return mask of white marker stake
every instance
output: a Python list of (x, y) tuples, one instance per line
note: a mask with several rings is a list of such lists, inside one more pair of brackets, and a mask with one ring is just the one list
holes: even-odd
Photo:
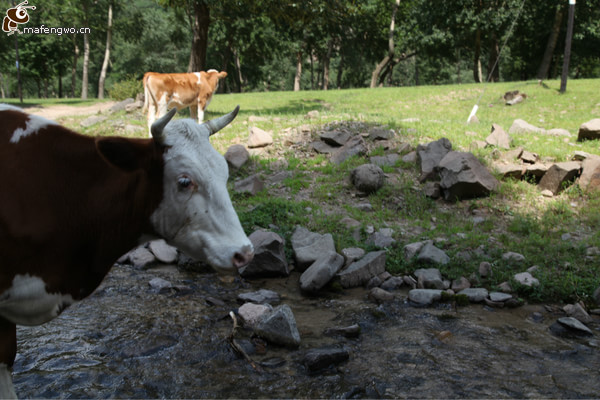
[(467, 120), (467, 124), (468, 124), (472, 117), (475, 116), (476, 113), (478, 109), (478, 105), (474, 105), (474, 106)]

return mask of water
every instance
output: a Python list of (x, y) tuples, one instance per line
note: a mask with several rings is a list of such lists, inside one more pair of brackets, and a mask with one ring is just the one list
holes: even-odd
[[(400, 300), (383, 306), (368, 301), (362, 288), (319, 297), (304, 297), (298, 290), (298, 276), (249, 282), (219, 280), (216, 274), (184, 272), (172, 267), (142, 271), (126, 266), (116, 266), (92, 297), (66, 310), (59, 318), (43, 326), (18, 328), (19, 352), (14, 369), (16, 392), (22, 398), (432, 398), (592, 398), (600, 395), (600, 350), (598, 342), (599, 325), (593, 326), (595, 337), (583, 339), (564, 339), (551, 335), (548, 328), (557, 318), (538, 306), (528, 306), (513, 310), (489, 310), (479, 305), (455, 309), (446, 305), (430, 308), (414, 308)], [(233, 325), (228, 312), (238, 307), (236, 295), (260, 289), (276, 290), (293, 310), (302, 338), (301, 348), (295, 350), (277, 347), (253, 339), (248, 331), (241, 329), (235, 337), (263, 368), (260, 373), (232, 350), (228, 340)], [(311, 375), (301, 363), (308, 349), (325, 346), (344, 346), (350, 353), (350, 361)], [(324, 329), (360, 323), (361, 333), (358, 338), (331, 337), (323, 335)], [(154, 293), (147, 283), (156, 275), (182, 287), (178, 292)], [(539, 323), (530, 318), (535, 310), (545, 317)]]

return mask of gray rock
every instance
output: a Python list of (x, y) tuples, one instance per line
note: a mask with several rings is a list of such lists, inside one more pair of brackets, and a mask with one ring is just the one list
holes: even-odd
[(502, 254), (502, 259), (505, 261), (519, 263), (525, 261), (525, 257), (521, 254), (514, 252), (507, 252)]
[(391, 246), (397, 241), (390, 236), (392, 235), (385, 232), (380, 229), (376, 232), (370, 235), (366, 242), (367, 244), (371, 244), (378, 248), (385, 248)]
[(570, 317), (563, 317), (558, 319), (558, 322), (562, 325), (569, 328), (592, 335), (593, 335), (593, 332), (586, 326), (578, 320), (576, 318)]
[(430, 289), (413, 289), (409, 291), (408, 296), (409, 300), (420, 305), (429, 305), (441, 299), (442, 290)]
[(300, 345), (301, 340), (294, 316), (289, 306), (284, 304), (276, 308), (270, 313), (266, 315), (259, 321), (254, 330), (256, 334), (270, 342), (281, 345), (296, 348)]
[(172, 283), (164, 279), (157, 277), (155, 277), (149, 281), (149, 285), (154, 291), (159, 292), (167, 291), (173, 287)]
[(291, 238), (291, 243), (294, 254), (297, 269), (302, 272), (318, 259), (322, 257), (335, 252), (335, 245), (331, 234), (326, 234), (322, 235), (318, 233), (308, 231), (306, 228), (301, 227), (297, 227), (294, 231)]
[(528, 272), (524, 272), (522, 273), (518, 273), (514, 275), (514, 279), (519, 283), (522, 285), (527, 286), (538, 286), (539, 284), (539, 280), (535, 278)]
[(579, 129), (577, 141), (590, 140), (596, 140), (600, 139), (600, 119), (593, 119), (581, 125)]
[(273, 309), (271, 305), (265, 304), (246, 303), (238, 308), (238, 314), (247, 326), (251, 327), (255, 327), (260, 320), (266, 315), (272, 312)]
[(304, 271), (300, 277), (300, 286), (302, 290), (310, 292), (316, 292), (326, 285), (339, 271), (342, 267), (344, 263), (344, 257), (336, 253), (331, 253), (316, 260), (309, 268)]
[(571, 137), (572, 135), (568, 130), (560, 128), (556, 128), (554, 129), (550, 129), (545, 132), (547, 134), (545, 135), (556, 136), (567, 137)]
[(409, 260), (418, 255), (421, 250), (425, 245), (429, 243), (434, 243), (430, 240), (426, 240), (426, 241), (415, 242), (404, 246), (404, 256), (406, 260)]
[(546, 131), (543, 129), (532, 125), (521, 119), (515, 119), (509, 131), (509, 134), (530, 133), (543, 133)]
[(419, 262), (435, 264), (440, 264), (445, 265), (449, 263), (450, 259), (444, 251), (440, 249), (433, 245), (433, 242), (427, 242), (421, 249), (417, 258)]
[(315, 141), (310, 144), (310, 148), (311, 148), (316, 152), (320, 154), (331, 154), (338, 150), (338, 147), (335, 147), (321, 141)]
[(461, 277), (457, 279), (452, 281), (451, 289), (456, 292), (460, 292), (462, 290), (467, 289), (471, 287), (471, 283), (468, 279), (464, 277)]
[(394, 300), (395, 299), (395, 295), (379, 287), (375, 287), (370, 290), (368, 297), (379, 304), (389, 302)]
[(339, 364), (348, 360), (349, 358), (349, 352), (345, 348), (331, 347), (323, 347), (325, 348), (311, 349), (303, 357), (302, 363), (311, 373), (325, 369), (333, 365)]
[(489, 262), (485, 261), (481, 262), (478, 268), (479, 275), (483, 278), (487, 278), (492, 276), (493, 271), (492, 270), (492, 266)]
[(267, 146), (273, 143), (273, 139), (271, 134), (259, 128), (255, 127), (249, 127), (249, 138), (247, 144), (249, 148), (258, 148)]
[(500, 174), (503, 180), (504, 179), (512, 178), (516, 180), (520, 180), (527, 168), (520, 164), (500, 162), (493, 162), (492, 167), (496, 173)]
[(504, 130), (500, 125), (494, 123), (490, 134), (485, 140), (488, 146), (493, 146), (498, 147), (504, 149), (510, 149), (511, 138)]
[(361, 248), (346, 248), (341, 251), (341, 253), (344, 258), (344, 265), (348, 265), (357, 260), (361, 258), (365, 255), (365, 250)]
[(139, 247), (128, 253), (128, 259), (131, 264), (137, 268), (144, 268), (151, 264), (155, 263), (156, 259), (154, 255), (151, 251), (144, 247)]
[(418, 269), (413, 273), (417, 278), (419, 288), (440, 289), (440, 290), (445, 289), (444, 285), (444, 281), (440, 271), (435, 268), (430, 268), (426, 269)]
[(330, 131), (320, 134), (320, 139), (329, 145), (337, 147), (343, 146), (350, 139), (351, 135), (347, 131), (336, 130)]
[(438, 168), (441, 179), (440, 183), (444, 196), (445, 200), (453, 201), (484, 196), (488, 195), (498, 187), (499, 183), (472, 153), (458, 152), (449, 152), (440, 162)]
[(260, 290), (253, 292), (239, 294), (237, 297), (238, 301), (244, 303), (248, 302), (258, 304), (275, 304), (280, 302), (280, 298), (279, 294), (273, 291), (265, 289), (260, 289)]
[(160, 239), (149, 242), (149, 249), (154, 255), (157, 260), (163, 263), (170, 264), (174, 263), (177, 259), (178, 253), (176, 248), (172, 246), (168, 245), (164, 239)]
[(403, 278), (399, 276), (393, 276), (395, 277), (391, 277), (383, 282), (380, 286), (381, 289), (388, 291), (392, 291), (400, 289), (404, 284), (405, 283)]
[(574, 161), (557, 163), (549, 168), (540, 181), (538, 185), (540, 190), (549, 190), (555, 195), (562, 191), (567, 183), (574, 180), (579, 174), (581, 167), (581, 163)]
[(112, 113), (124, 110), (126, 110), (126, 106), (131, 104), (135, 102), (136, 101), (132, 98), (128, 98), (116, 103), (109, 108), (109, 113)]
[(539, 181), (549, 169), (549, 166), (545, 164), (541, 163), (537, 162), (539, 163), (530, 164), (526, 165), (525, 168), (524, 177), (532, 177), (537, 181)]
[(380, 127), (374, 127), (369, 130), (369, 139), (374, 140), (372, 141), (383, 140), (388, 140), (392, 139), (395, 135), (394, 131), (388, 128)]
[(596, 191), (600, 190), (600, 158), (588, 158), (583, 161), (582, 166), (582, 170), (581, 175), (579, 179), (579, 186), (585, 191)]
[(377, 251), (368, 253), (361, 259), (351, 264), (345, 269), (338, 274), (342, 287), (347, 288), (360, 286), (366, 284), (371, 278), (380, 274), (385, 271), (385, 265), (386, 255), (385, 251)]
[(330, 161), (335, 164), (340, 164), (352, 156), (363, 155), (367, 154), (367, 148), (365, 144), (364, 139), (358, 135), (353, 137), (340, 148), (333, 153), (332, 153)]
[(391, 154), (390, 154), (383, 156), (374, 156), (370, 157), (370, 162), (380, 167), (388, 166), (391, 167), (395, 165), (400, 159), (400, 155), (395, 153)]
[(384, 180), (384, 174), (382, 170), (379, 166), (372, 164), (364, 164), (351, 171), (351, 181), (358, 190), (367, 193), (372, 193), (377, 191), (383, 186)]
[(85, 128), (89, 127), (104, 121), (108, 118), (104, 116), (93, 115), (80, 122), (80, 126), (84, 127)]
[(591, 323), (593, 321), (591, 317), (583, 307), (578, 303), (573, 304), (569, 304), (562, 308), (568, 316), (575, 318), (581, 322), (585, 324)]
[(496, 302), (505, 302), (511, 299), (512, 295), (507, 293), (497, 292), (490, 292), (489, 295), (491, 301)]
[(431, 198), (433, 199), (437, 199), (441, 197), (442, 196), (442, 192), (441, 187), (439, 182), (438, 182), (429, 181), (424, 184), (423, 188), (423, 192), (426, 196)]
[(417, 162), (417, 153), (416, 151), (412, 151), (406, 154), (407, 155), (402, 156), (402, 161), (409, 164), (412, 164)]
[(247, 266), (240, 269), (239, 272), (242, 277), (273, 276), (288, 276), (290, 272), (285, 255), (284, 248), (285, 241), (281, 236), (273, 232), (259, 230), (252, 233), (249, 238), (253, 245), (255, 251), (253, 260)]
[(234, 144), (228, 148), (224, 156), (230, 168), (236, 170), (240, 168), (248, 161), (249, 157), (249, 153), (244, 145), (238, 144)]
[(488, 293), (487, 289), (483, 288), (468, 288), (463, 290), (458, 293), (458, 294), (462, 295), (466, 295), (469, 299), (470, 302), (474, 302), (477, 303), (482, 302), (488, 297)]
[(354, 324), (346, 327), (338, 327), (328, 328), (324, 331), (324, 335), (328, 336), (332, 336), (341, 335), (350, 338), (355, 338), (359, 336), (361, 331), (360, 325)]
[(263, 181), (255, 174), (254, 174), (246, 178), (235, 182), (234, 185), (234, 191), (238, 193), (246, 193), (251, 195), (255, 195), (259, 192), (264, 189), (265, 186)]
[(128, 104), (125, 107), (125, 111), (127, 112), (131, 112), (135, 110), (139, 109), (143, 107), (144, 103), (143, 101), (135, 101), (135, 102)]
[(539, 158), (538, 154), (525, 150), (521, 154), (520, 158), (524, 163), (533, 164), (537, 162)]
[(597, 305), (600, 305), (600, 286), (594, 291), (592, 296)]
[(440, 162), (446, 155), (446, 154), (452, 150), (452, 143), (446, 138), (442, 138), (437, 141), (432, 142), (426, 145), (419, 145), (416, 150), (417, 162), (421, 172), (419, 179), (420, 182), (424, 182), (428, 180), (436, 180), (438, 176), (436, 169)]

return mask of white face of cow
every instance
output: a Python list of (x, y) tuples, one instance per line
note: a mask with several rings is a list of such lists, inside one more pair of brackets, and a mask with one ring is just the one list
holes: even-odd
[(152, 129), (153, 138), (166, 148), (164, 154), (164, 196), (162, 202), (151, 218), (154, 229), (170, 243), (195, 259), (207, 262), (217, 270), (223, 272), (234, 273), (252, 259), (253, 253), (252, 245), (242, 228), (227, 191), (228, 166), (223, 156), (214, 149), (209, 142), (209, 136), (229, 123), (237, 113), (237, 108), (232, 113), (201, 125), (190, 119), (178, 120), (168, 123), (176, 111), (173, 110), (153, 124)]

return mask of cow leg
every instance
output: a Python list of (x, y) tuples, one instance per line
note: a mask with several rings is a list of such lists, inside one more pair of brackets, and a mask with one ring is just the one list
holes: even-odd
[[(203, 120), (203, 113), (200, 108), (196, 105), (190, 105), (190, 118), (198, 121), (199, 124), (201, 124)], [(199, 114), (199, 110), (200, 112), (202, 114)]]
[(0, 399), (11, 399), (16, 398), (16, 395), (12, 381), (11, 371), (16, 355), (16, 325), (0, 316)]

